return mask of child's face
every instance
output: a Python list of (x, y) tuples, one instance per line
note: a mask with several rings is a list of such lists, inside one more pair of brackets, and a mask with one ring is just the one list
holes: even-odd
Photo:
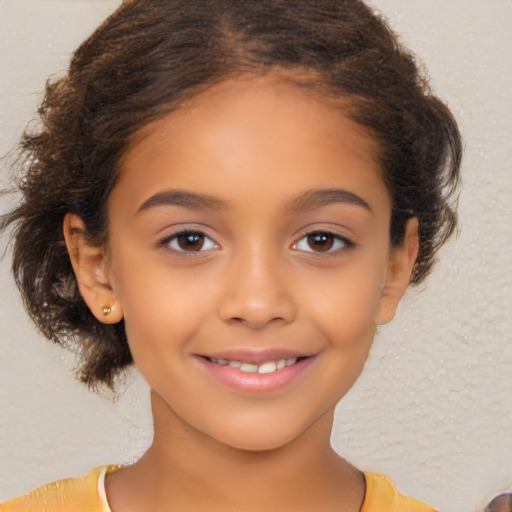
[(285, 444), (303, 434), (322, 417), (327, 417), (360, 375), (371, 345), (376, 324), (389, 321), (408, 282), (414, 249), (390, 249), (389, 235), (391, 200), (376, 163), (376, 147), (363, 131), (333, 106), (294, 86), (267, 77), (248, 81), (231, 81), (206, 91), (179, 110), (145, 128), (125, 156), (123, 170), (110, 198), (110, 240), (104, 276), (124, 314), (128, 340), (135, 362), (161, 403), (158, 411), (190, 431), (198, 431), (233, 447), (265, 450)]

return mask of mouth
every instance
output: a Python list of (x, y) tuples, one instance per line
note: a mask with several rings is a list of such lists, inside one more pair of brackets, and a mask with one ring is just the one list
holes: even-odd
[(280, 371), (286, 368), (290, 367), (307, 358), (309, 356), (304, 356), (288, 358), (283, 358), (275, 360), (269, 360), (259, 364), (251, 362), (246, 362), (234, 359), (221, 359), (205, 356), (204, 356), (209, 362), (222, 366), (228, 366), (237, 369), (242, 372), (247, 373), (270, 374)]
[(304, 373), (313, 365), (317, 355), (305, 355), (293, 354), (288, 351), (279, 353), (262, 353), (240, 352), (229, 354), (199, 355), (198, 360), (201, 366), (215, 380), (237, 391), (247, 393), (269, 393), (285, 388), (301, 378)]

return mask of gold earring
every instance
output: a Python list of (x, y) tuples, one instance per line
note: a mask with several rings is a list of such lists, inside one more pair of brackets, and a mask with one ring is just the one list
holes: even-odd
[(108, 316), (111, 312), (112, 310), (110, 306), (103, 306), (102, 311), (102, 312), (104, 316)]

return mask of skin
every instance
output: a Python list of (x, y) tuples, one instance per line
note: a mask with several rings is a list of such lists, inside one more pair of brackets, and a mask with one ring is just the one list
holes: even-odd
[[(133, 360), (151, 387), (155, 434), (152, 446), (138, 462), (111, 475), (107, 480), (107, 493), (113, 512), (162, 510), (171, 511), (358, 511), (364, 498), (364, 476), (333, 451), (329, 442), (335, 405), (353, 385), (365, 364), (377, 324), (389, 323), (409, 282), (418, 247), (416, 219), (409, 221), (403, 246), (390, 247), (391, 200), (377, 163), (378, 147), (365, 131), (343, 114), (343, 105), (321, 97), (278, 76), (230, 80), (206, 90), (159, 121), (145, 127), (125, 154), (121, 175), (109, 198), (110, 240), (105, 248), (88, 244), (80, 218), (68, 214), (63, 230), (83, 298), (100, 321), (117, 322), (124, 318)], [(311, 356), (306, 369), (284, 386), (266, 393), (229, 387), (209, 372), (203, 356), (232, 351), (248, 351), (254, 354), (269, 350), (289, 351)], [(194, 231), (193, 244), (187, 246), (182, 229)], [(101, 311), (106, 304), (113, 310), (107, 317)]]

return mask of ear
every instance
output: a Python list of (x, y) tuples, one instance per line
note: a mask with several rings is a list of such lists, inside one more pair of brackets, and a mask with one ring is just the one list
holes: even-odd
[(81, 295), (93, 314), (100, 322), (111, 324), (121, 321), (123, 317), (122, 308), (112, 288), (108, 272), (108, 261), (107, 252), (104, 247), (93, 245), (86, 235), (85, 225), (80, 217), (74, 214), (67, 214), (64, 219), (63, 228), (64, 236), (71, 262)]
[(378, 310), (375, 319), (376, 324), (385, 324), (390, 322), (394, 318), (398, 305), (410, 282), (412, 272), (418, 253), (419, 246), (418, 229), (418, 218), (412, 218), (407, 221), (405, 232), (404, 239), (401, 245), (392, 247), (389, 261), (386, 281), (382, 289), (381, 297)]

